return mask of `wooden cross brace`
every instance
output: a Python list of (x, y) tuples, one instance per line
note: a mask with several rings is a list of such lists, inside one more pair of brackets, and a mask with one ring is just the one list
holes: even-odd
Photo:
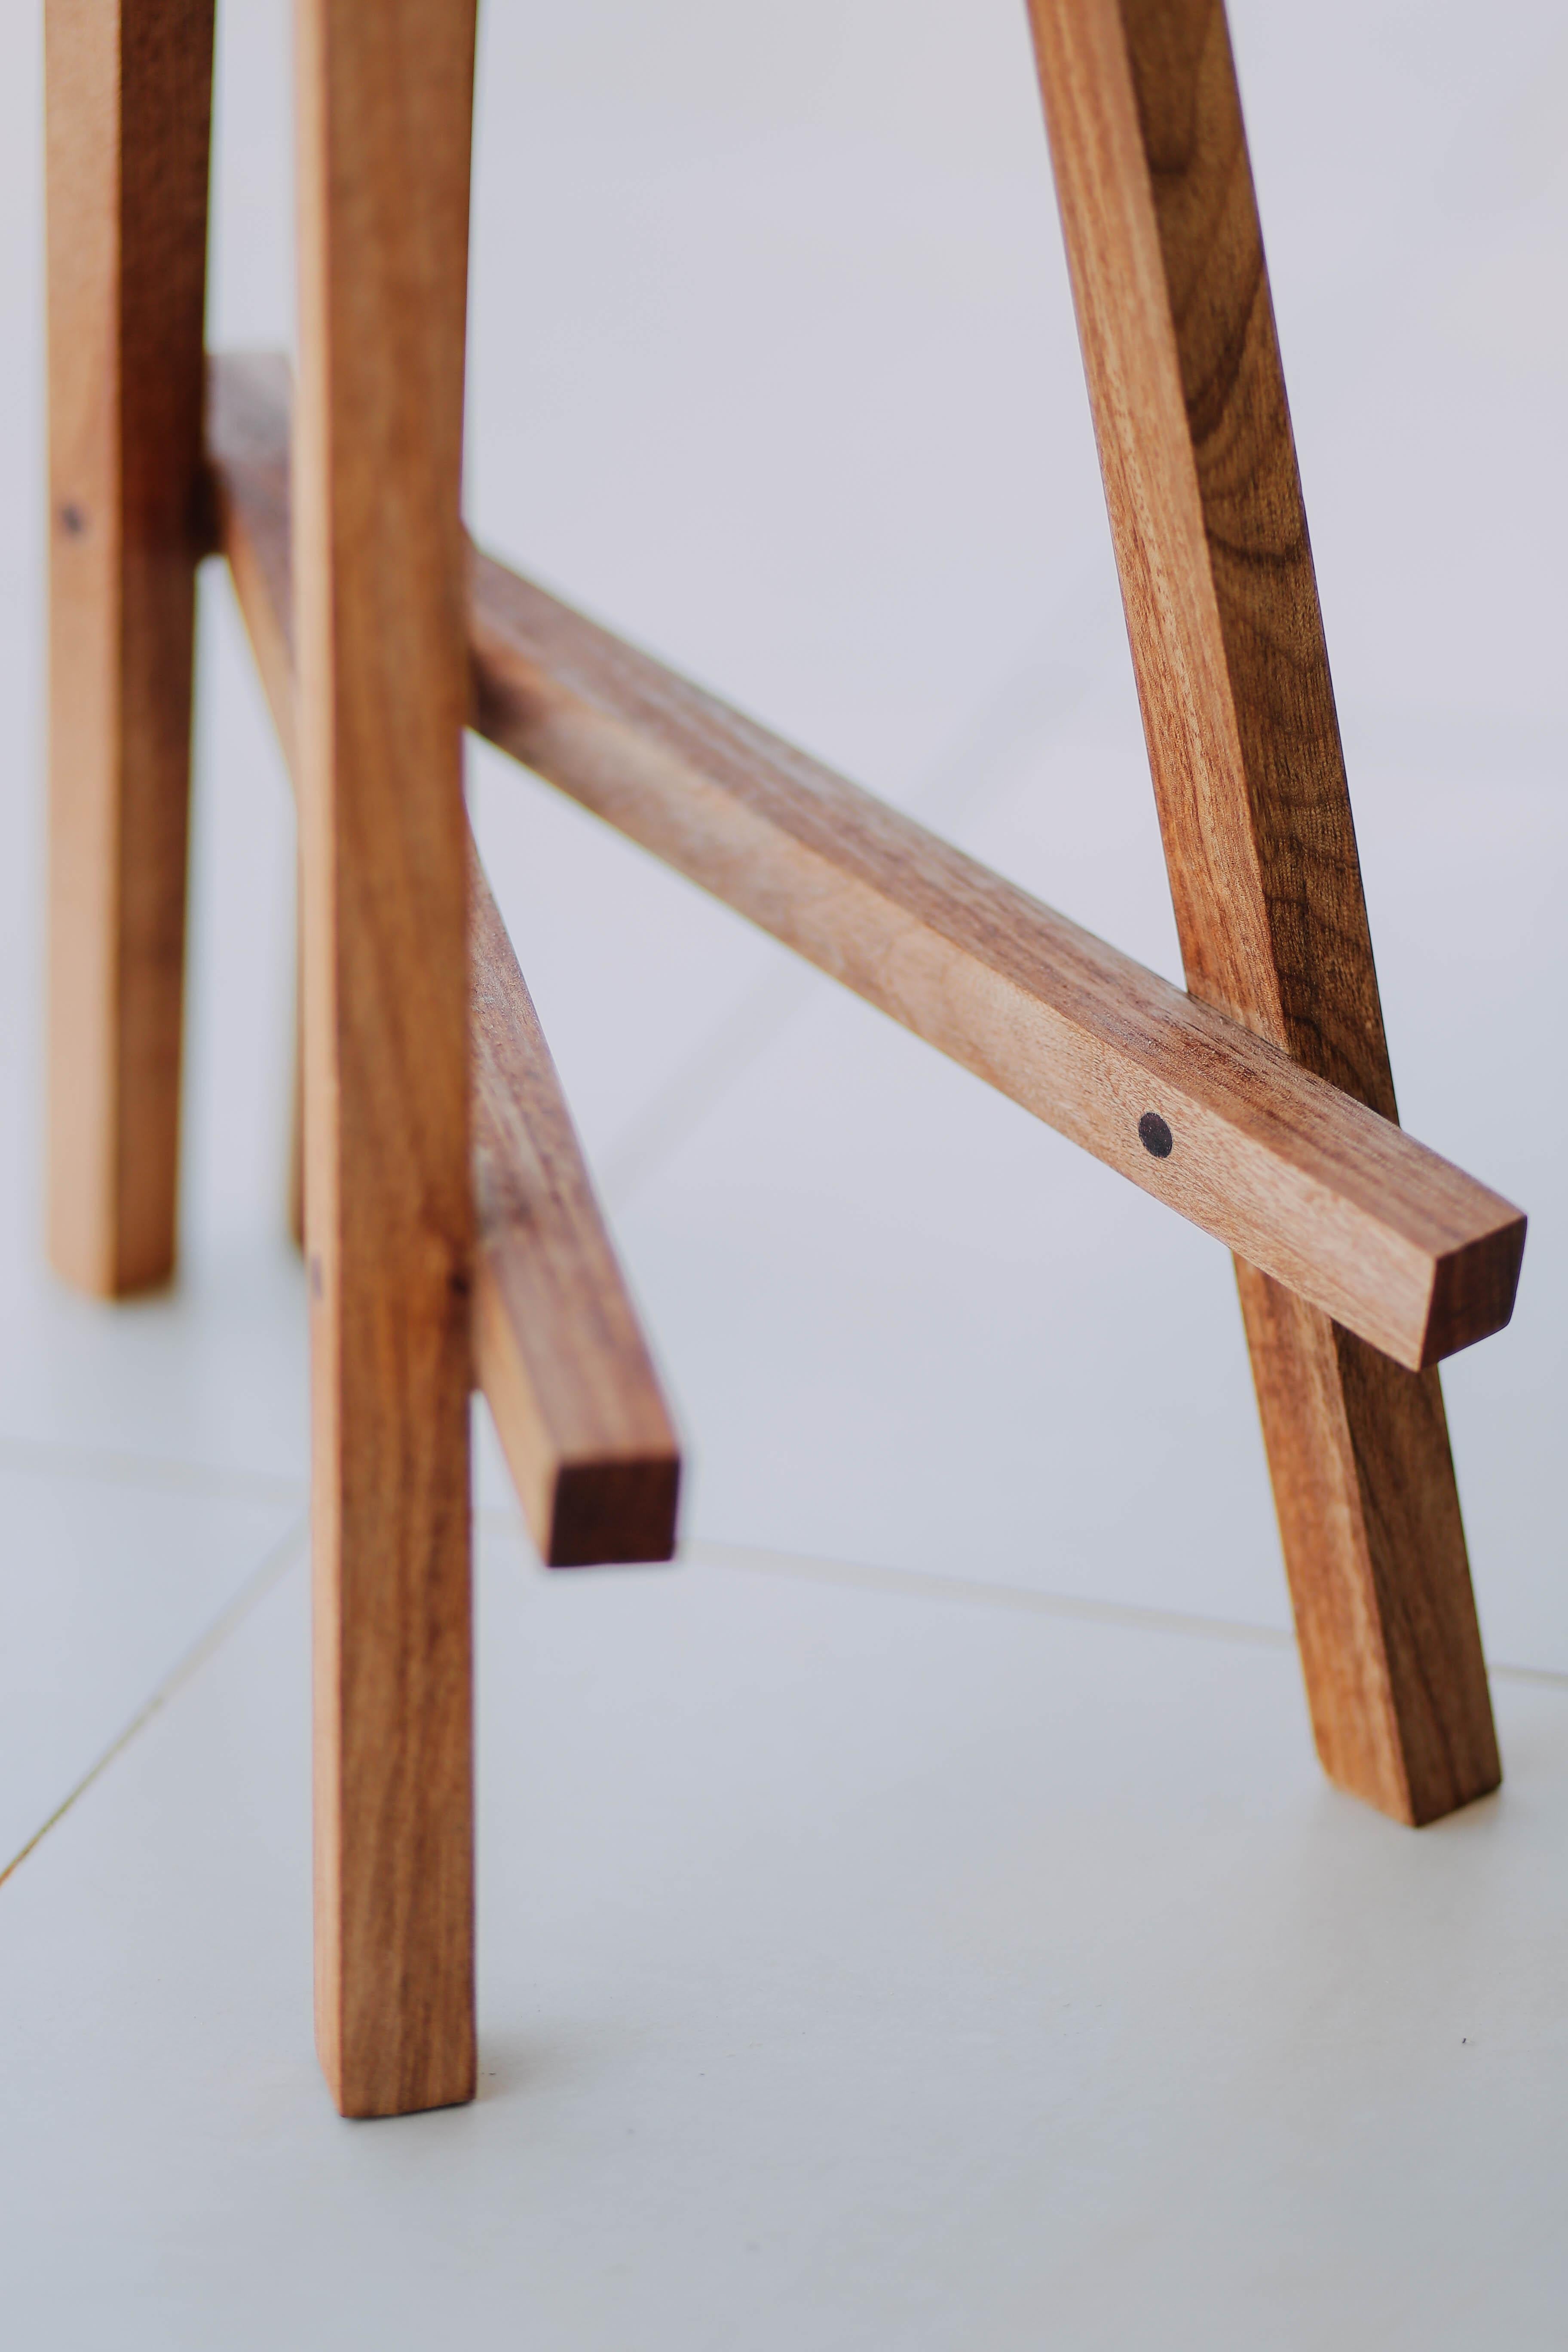
[(670, 1556), (679, 1449), (531, 1006), (467, 828), (460, 758), (465, 722), (1234, 1249), (1318, 1750), (1331, 1778), (1403, 1822), (1428, 1822), (1496, 1786), (1500, 1771), (1436, 1362), (1509, 1320), (1525, 1220), (1398, 1129), (1330, 677), (1227, 30), (1220, 0), (1029, 0), (1072, 282), (1187, 982), (1184, 993), (469, 547), (459, 514), (474, 0), (298, 0), (300, 318), (298, 400), (284, 362), (203, 352), (213, 0), (47, 0), (51, 474), (51, 1255), (68, 1280), (113, 1297), (165, 1280), (174, 1258), (195, 573), (207, 552), (226, 555), (300, 797), (315, 1598), (318, 2044), (342, 2110), (384, 2115), (468, 2098), (474, 2084), (468, 1394), (484, 1388), (543, 1556), (553, 1564)]

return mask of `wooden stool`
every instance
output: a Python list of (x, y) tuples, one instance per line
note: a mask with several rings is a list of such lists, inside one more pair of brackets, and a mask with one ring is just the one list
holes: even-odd
[(213, 0), (47, 0), (51, 471), (51, 1255), (68, 1281), (111, 1297), (165, 1281), (174, 1264), (195, 574), (205, 554), (226, 556), (300, 797), (315, 1609), (317, 2011), (321, 2063), (345, 2114), (388, 2115), (469, 2098), (474, 2087), (468, 1396), (483, 1387), (547, 1561), (668, 1557), (679, 1475), (677, 1445), (537, 1023), (468, 835), (461, 787), (464, 721), (1234, 1249), (1318, 1749), (1330, 1777), (1405, 1822), (1428, 1822), (1496, 1786), (1500, 1771), (1436, 1362), (1508, 1321), (1519, 1276), (1524, 1218), (1399, 1131), (1315, 585), (1227, 33), (1220, 0), (1030, 0), (1040, 79), (1188, 992), (1184, 994), (468, 547), (458, 513), (475, 0), (297, 0), (300, 300), (297, 403), (283, 362), (204, 357)]

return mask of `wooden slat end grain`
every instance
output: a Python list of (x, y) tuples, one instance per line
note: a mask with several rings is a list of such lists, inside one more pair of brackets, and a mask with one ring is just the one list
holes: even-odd
[(1521, 1274), (1529, 1222), (1522, 1212), (1515, 1212), (1491, 1232), (1441, 1255), (1436, 1265), (1426, 1341), (1421, 1352), (1420, 1368), (1425, 1370), (1505, 1328), (1512, 1318)]

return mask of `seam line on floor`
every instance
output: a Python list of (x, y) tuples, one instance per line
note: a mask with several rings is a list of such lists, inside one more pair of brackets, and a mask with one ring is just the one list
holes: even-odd
[(192, 1680), (291, 1566), (305, 1539), (309, 1522), (300, 1517), (268, 1551), (220, 1613), (155, 1687), (151, 1696), (0, 1872), (0, 1889), (170, 1699)]
[[(882, 1565), (837, 1561), (733, 1542), (698, 1538), (683, 1546), (681, 1556), (696, 1563), (928, 1599), (945, 1599), (1068, 1620), (1283, 1650), (1295, 1649), (1295, 1634), (1288, 1629), (1135, 1604), (1047, 1592), (1026, 1587)], [(1487, 1667), (1490, 1677), (1568, 1691), (1568, 1671), (1496, 1662)]]

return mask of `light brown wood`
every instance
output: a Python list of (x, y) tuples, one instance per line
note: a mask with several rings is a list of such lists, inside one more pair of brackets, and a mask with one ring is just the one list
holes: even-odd
[(300, 365), (294, 512), (306, 1041), (306, 1208), (311, 1328), (318, 2049), (342, 2112), (367, 2117), (465, 2101), (475, 2091), (468, 1418), (472, 1222), (468, 1114), (466, 833), (462, 787), (465, 554), (459, 520), (474, 22), (473, 0), (297, 0)]
[(679, 1478), (679, 1444), (594, 1195), (556, 1074), (506, 932), (476, 856), (473, 866), (473, 1031), (476, 1055), (475, 1200), (482, 1242), (474, 1328), (478, 1370), (523, 1506), (549, 1565), (668, 1559), (674, 1551)]
[[(1248, 1031), (1187, 995), (482, 555), (474, 574), (475, 724), (504, 749), (1130, 1179), (1408, 1362), (1426, 1361), (1497, 1328), (1510, 1313), (1524, 1233), (1520, 1213)], [(1151, 1112), (1167, 1123), (1173, 1148), (1158, 1158), (1141, 1140), (1141, 1121)]]
[[(542, 1559), (553, 1566), (669, 1559), (674, 1548), (679, 1475), (679, 1443), (607, 1233), (547, 1045), (472, 845), (469, 943), (474, 1185), (477, 1214), (476, 1367)], [(282, 359), (229, 355), (212, 362), (208, 434), (219, 531), (286, 756), (292, 759), (296, 732), (290, 575), (289, 369)]]
[[(1229, 39), (1221, 0), (1030, 0), (1073, 288), (1188, 987), (1386, 1118), (1396, 1115), (1335, 710)], [(1400, 1820), (1426, 1822), (1495, 1787), (1500, 1775), (1437, 1375), (1400, 1370), (1329, 1319), (1378, 1338), (1319, 1290), (1307, 1307), (1264, 1277), (1282, 1272), (1241, 1243), (1240, 1286), (1319, 1750), (1330, 1777)], [(1407, 1367), (1433, 1360), (1394, 1349)]]
[(205, 543), (201, 451), (202, 359), (213, 16), (212, 0), (48, 0), (46, 7), (50, 520), (50, 663), (49, 1252), (58, 1272), (85, 1291), (117, 1297), (166, 1281), (175, 1258), (195, 572)]

